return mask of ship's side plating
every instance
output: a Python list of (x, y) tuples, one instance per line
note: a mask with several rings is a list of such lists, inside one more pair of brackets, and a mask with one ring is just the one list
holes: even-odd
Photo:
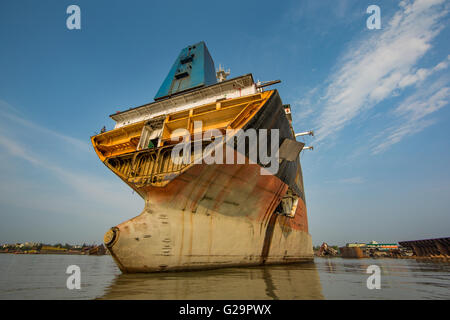
[(122, 272), (149, 272), (154, 271), (200, 269), (228, 266), (255, 265), (266, 263), (300, 262), (311, 259), (311, 242), (307, 227), (305, 207), (300, 205), (294, 218), (282, 216), (274, 212), (282, 196), (286, 192), (287, 186), (274, 176), (260, 176), (258, 165), (196, 165), (163, 188), (155, 187), (146, 188), (147, 195), (145, 208), (140, 215), (117, 226), (116, 238), (108, 245)]

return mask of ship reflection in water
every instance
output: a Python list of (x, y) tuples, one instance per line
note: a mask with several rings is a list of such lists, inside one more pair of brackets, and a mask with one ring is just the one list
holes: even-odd
[(304, 263), (290, 265), (241, 268), (231, 268), (203, 271), (148, 274), (122, 274), (117, 277), (101, 299), (198, 299), (202, 300), (209, 299), (259, 299), (323, 299), (319, 274), (314, 263)]

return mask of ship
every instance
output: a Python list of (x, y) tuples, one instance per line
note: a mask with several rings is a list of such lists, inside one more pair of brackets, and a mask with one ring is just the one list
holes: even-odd
[[(252, 73), (228, 79), (230, 73), (221, 67), (217, 69), (204, 41), (183, 48), (151, 103), (109, 115), (115, 122), (114, 130), (103, 130), (90, 138), (96, 153), (105, 166), (145, 200), (144, 209), (139, 215), (108, 230), (104, 236), (104, 244), (123, 273), (183, 271), (219, 268), (307, 262), (314, 260), (311, 237), (308, 231), (308, 222), (300, 154), (307, 147), (297, 140), (293, 127), (290, 104), (283, 104), (278, 90), (269, 88), (281, 81), (255, 82)], [(274, 160), (269, 163), (262, 150)], [(252, 131), (260, 135), (252, 141)]]

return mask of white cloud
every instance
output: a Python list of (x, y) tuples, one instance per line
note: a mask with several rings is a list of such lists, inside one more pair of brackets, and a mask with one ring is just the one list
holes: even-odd
[[(144, 204), (138, 195), (132, 195), (132, 190), (103, 166), (99, 167), (99, 171), (92, 172), (99, 163), (94, 151), (85, 142), (43, 127), (24, 118), (19, 111), (0, 102), (0, 152), (2, 164), (0, 171), (1, 180), (0, 189), (0, 204), (11, 211), (2, 211), (0, 214), (4, 222), (9, 221), (17, 224), (16, 214), (32, 217), (38, 215), (44, 221), (52, 217), (48, 223), (33, 230), (45, 238), (45, 228), (57, 225), (64, 230), (64, 236), (82, 241), (99, 238), (107, 227), (138, 214), (142, 209)], [(73, 223), (89, 223), (90, 234), (70, 228)], [(26, 231), (33, 223), (31, 218), (28, 223), (22, 223), (14, 230), (25, 233), (20, 237), (26, 236)], [(57, 241), (67, 241), (62, 239)]]
[(0, 145), (4, 147), (10, 154), (14, 156), (19, 157), (28, 161), (33, 164), (38, 166), (43, 165), (38, 159), (33, 156), (25, 149), (12, 141), (8, 138), (0, 135)]
[(435, 66), (435, 67), (427, 69), (425, 68), (420, 68), (413, 72), (403, 77), (398, 84), (400, 88), (403, 88), (423, 81), (428, 77), (437, 72), (448, 68), (448, 61), (450, 61), (450, 55), (448, 55), (446, 59)]
[(296, 100), (292, 103), (292, 105), (297, 111), (294, 119), (294, 123), (299, 123), (304, 121), (304, 119), (310, 116), (315, 112), (315, 108), (313, 100), (315, 95), (317, 94), (318, 88), (314, 88), (310, 90), (304, 95), (304, 96)]
[(440, 79), (426, 88), (416, 92), (401, 103), (393, 112), (396, 116), (400, 117), (400, 122), (393, 125), (376, 136), (376, 140), (382, 140), (382, 142), (373, 146), (372, 154), (376, 154), (381, 153), (394, 144), (400, 142), (403, 138), (420, 132), (437, 121), (434, 119), (425, 119), (426, 117), (448, 105), (450, 98), (450, 86), (445, 86), (446, 80)]
[(3, 119), (4, 120), (8, 119), (23, 127), (22, 129), (30, 130), (34, 130), (40, 133), (51, 135), (53, 137), (61, 140), (67, 143), (69, 143), (73, 146), (84, 151), (90, 151), (89, 145), (85, 142), (80, 140), (60, 133), (39, 125), (24, 118), (23, 116), (19, 115), (19, 111), (5, 101), (0, 100), (0, 112)]
[(415, 1), (402, 1), (399, 9), (388, 23), (385, 29), (381, 31), (369, 31), (372, 35), (349, 48), (348, 52), (340, 62), (336, 73), (331, 77), (323, 98), (323, 110), (315, 122), (317, 142), (334, 135), (348, 124), (364, 111), (373, 107), (383, 100), (394, 95), (398, 95), (398, 91), (424, 80), (433, 73), (448, 68), (448, 58), (431, 69), (415, 68), (418, 62), (432, 47), (432, 42), (442, 29), (441, 19), (448, 13), (448, 9), (442, 5), (445, 0), (435, 0), (429, 1), (417, 0)]
[[(126, 209), (122, 206), (127, 203), (124, 198), (130, 199), (129, 194), (124, 194), (122, 190), (116, 189), (114, 184), (105, 179), (87, 174), (70, 167), (65, 167), (48, 162), (39, 157), (40, 156), (31, 152), (29, 147), (22, 146), (20, 142), (11, 140), (10, 138), (0, 135), (0, 145), (11, 155), (28, 161), (39, 169), (43, 169), (58, 178), (64, 184), (70, 188), (70, 192), (74, 192), (79, 198), (77, 199), (82, 199), (97, 203), (104, 204), (105, 206)], [(48, 203), (49, 208), (54, 203)], [(74, 200), (77, 202), (80, 200)]]

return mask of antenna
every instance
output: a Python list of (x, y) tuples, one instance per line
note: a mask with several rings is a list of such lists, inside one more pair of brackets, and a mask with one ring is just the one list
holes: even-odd
[(221, 64), (219, 64), (219, 68), (216, 71), (216, 77), (218, 81), (218, 82), (222, 82), (226, 80), (227, 76), (231, 75), (230, 74), (230, 69), (229, 69), (226, 71), (223, 69)]

